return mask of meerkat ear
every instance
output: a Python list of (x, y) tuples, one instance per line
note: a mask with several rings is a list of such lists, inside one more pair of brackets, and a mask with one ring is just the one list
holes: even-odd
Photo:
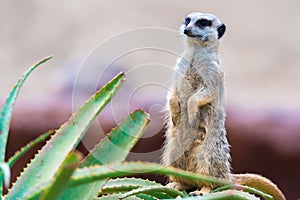
[(217, 29), (218, 33), (218, 39), (220, 39), (224, 34), (226, 30), (226, 28), (225, 24), (220, 25)]

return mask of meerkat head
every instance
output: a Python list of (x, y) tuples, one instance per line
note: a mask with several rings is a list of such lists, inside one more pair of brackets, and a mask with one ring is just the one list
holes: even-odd
[(187, 36), (187, 40), (188, 42), (204, 44), (205, 45), (212, 45), (218, 43), (219, 39), (224, 35), (226, 28), (226, 27), (214, 14), (204, 13), (194, 12), (187, 15), (183, 24), (180, 29), (181, 33)]

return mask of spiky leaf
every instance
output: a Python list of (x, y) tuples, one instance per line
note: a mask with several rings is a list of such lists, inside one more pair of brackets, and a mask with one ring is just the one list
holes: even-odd
[[(141, 136), (144, 132), (149, 122), (148, 116), (145, 112), (141, 110), (137, 110), (124, 120), (120, 125), (113, 129), (109, 135), (100, 143), (95, 147), (83, 162), (82, 167), (87, 167), (91, 165), (100, 164), (105, 164), (121, 162), (126, 158), (130, 151)], [(63, 200), (67, 198), (84, 200), (82, 199), (90, 200), (97, 196), (100, 189), (104, 184), (106, 180), (98, 180), (98, 181), (75, 187), (71, 188), (70, 190), (66, 190), (64, 194), (59, 198)]]
[[(120, 195), (118, 194), (111, 194), (113, 195), (109, 195), (103, 196), (98, 198), (98, 200), (120, 200)], [(130, 196), (132, 197), (124, 198), (124, 200), (142, 200), (144, 199), (136, 196)]]
[(106, 136), (103, 141), (98, 144), (90, 153), (82, 163), (81, 168), (90, 166), (95, 165), (101, 165), (124, 161), (130, 151), (139, 139), (144, 132), (149, 122), (148, 115), (143, 111), (139, 109), (134, 112), (130, 114), (130, 115), (123, 123), (112, 130), (111, 133)]
[(9, 188), (7, 187), (9, 187), (10, 179), (11, 175), (9, 165), (6, 163), (0, 163), (0, 171), (2, 174), (4, 178), (4, 181), (5, 187)]
[(123, 162), (125, 163), (107, 165), (97, 166), (92, 166), (88, 168), (79, 169), (75, 170), (75, 171), (71, 178), (74, 185), (86, 183), (108, 178), (113, 178), (143, 173), (151, 173), (165, 175), (170, 175), (175, 177), (179, 177), (185, 179), (191, 179), (194, 181), (198, 181), (202, 182), (215, 184), (220, 185), (228, 185), (229, 183), (217, 179), (213, 177), (202, 176), (198, 174), (178, 169), (171, 167), (167, 167), (156, 163), (140, 162)]
[(83, 156), (78, 152), (71, 152), (66, 158), (62, 165), (57, 171), (49, 187), (43, 193), (39, 199), (42, 200), (51, 200), (55, 199), (59, 196), (61, 192), (65, 190), (67, 186), (66, 184), (68, 181), (73, 172), (80, 164), (80, 160), (81, 160)]
[[(138, 110), (133, 113), (120, 124), (117, 128), (113, 129), (109, 136), (104, 139), (101, 144), (96, 147), (96, 149), (101, 148), (105, 152), (109, 154), (109, 152), (113, 145), (120, 146), (120, 154), (124, 153), (124, 160), (129, 151), (132, 146), (130, 143), (137, 141), (144, 131), (149, 120), (147, 114), (141, 110)], [(98, 185), (101, 184), (98, 188), (94, 186), (93, 197), (96, 197), (100, 188), (106, 181), (104, 180), (98, 180), (94, 182), (90, 182), (84, 185), (77, 185), (74, 187), (72, 185), (72, 180), (71, 178), (67, 184), (67, 188), (65, 188), (62, 194), (55, 199), (93, 199), (89, 196), (92, 196), (90, 192), (93, 188), (88, 186)], [(48, 188), (50, 184), (48, 180), (45, 183), (41, 184), (28, 192), (25, 197), (34, 200), (39, 198), (42, 188)], [(132, 141), (127, 144), (122, 144), (122, 141), (129, 141), (130, 137)], [(110, 160), (118, 162), (113, 156)], [(115, 153), (111, 152), (112, 156)], [(116, 158), (121, 158), (117, 156)]]
[(184, 197), (185, 195), (184, 193), (172, 188), (170, 188), (163, 186), (145, 186), (147, 187), (143, 187), (135, 189), (134, 189), (121, 195), (120, 194), (120, 198), (124, 198), (139, 194), (144, 193), (142, 194), (147, 194), (158, 198), (162, 198), (162, 194), (163, 195), (168, 198), (174, 198), (178, 196), (180, 197)]
[(249, 193), (258, 195), (262, 197), (266, 200), (271, 200), (275, 199), (270, 195), (265, 193), (264, 192), (254, 188), (247, 186), (235, 184), (231, 185), (227, 185), (222, 187), (220, 187), (212, 191), (213, 193), (222, 191), (231, 189), (244, 191)]
[(59, 129), (35, 157), (29, 165), (21, 175), (8, 194), (6, 199), (15, 199), (20, 198), (33, 187), (37, 187), (41, 183), (51, 179), (58, 168), (65, 159), (69, 152), (77, 146), (81, 138), (99, 113), (111, 99), (112, 97), (118, 90), (124, 82), (124, 76), (122, 72), (88, 100), (76, 113), (72, 115), (70, 119), (63, 125)]
[(140, 194), (136, 195), (136, 196), (144, 200), (158, 200), (158, 199), (152, 196), (145, 194)]
[(147, 186), (162, 186), (162, 185), (153, 181), (146, 180), (138, 178), (119, 178), (115, 179), (112, 179), (108, 181), (107, 182), (102, 188), (100, 192), (100, 194), (108, 194), (125, 192), (135, 189)]
[(24, 193), (23, 199), (30, 200), (49, 200), (56, 199), (62, 191), (66, 189), (67, 185), (66, 185), (70, 177), (75, 169), (80, 165), (80, 161), (83, 157), (81, 153), (76, 151), (73, 151), (68, 155), (62, 164), (58, 169), (54, 176), (51, 180), (45, 182), (36, 187), (33, 187), (30, 191), (25, 194)]
[(258, 200), (260, 199), (246, 192), (239, 191), (233, 190), (227, 190), (225, 191), (215, 193), (211, 193), (206, 195), (194, 197), (186, 197), (180, 199), (182, 200)]
[(46, 140), (49, 136), (53, 134), (55, 132), (52, 130), (49, 131), (41, 135), (29, 143), (27, 144), (18, 151), (11, 157), (9, 159), (7, 162), (10, 167), (12, 167), (18, 159), (24, 155), (27, 152), (31, 149), (37, 144)]
[[(115, 179), (109, 180), (101, 190), (99, 194), (106, 194), (121, 193), (125, 193), (129, 192), (130, 195), (134, 195), (143, 199), (152, 199), (150, 200), (157, 199), (168, 198), (171, 196), (167, 195), (164, 191), (154, 191), (150, 194), (148, 196), (149, 188), (150, 187), (155, 187), (160, 188), (164, 187), (164, 186), (160, 184), (153, 181), (146, 180), (138, 178), (119, 178)], [(138, 189), (138, 191), (138, 192), (134, 190), (134, 189)], [(135, 194), (130, 194), (133, 192)], [(141, 191), (139, 191), (140, 188)]]
[[(52, 58), (52, 56), (51, 56), (42, 60), (27, 70), (21, 77), (15, 85), (8, 97), (4, 105), (1, 109), (0, 114), (0, 162), (4, 163), (7, 139), (9, 130), (10, 123), (12, 118), (12, 114), (14, 109), (14, 105), (15, 103), (20, 90), (23, 84), (32, 71), (42, 64), (46, 62)], [(2, 194), (2, 185), (3, 187), (2, 178), (2, 172), (0, 172), (0, 194)]]
[[(71, 177), (68, 183), (68, 189), (65, 189), (66, 192), (64, 192), (62, 197), (56, 199), (64, 199), (68, 198), (75, 199), (82, 199), (82, 197), (78, 198), (75, 196), (82, 192), (80, 189), (82, 185), (87, 185), (95, 182), (104, 184), (107, 178), (116, 178), (116, 177), (132, 175), (139, 173), (152, 173), (164, 175), (171, 175), (175, 177), (178, 177), (187, 179), (191, 179), (195, 181), (199, 181), (217, 184), (220, 185), (227, 185), (228, 183), (219, 180), (212, 177), (204, 177), (194, 173), (188, 172), (178, 169), (171, 167), (166, 167), (156, 163), (129, 162), (124, 163), (112, 164), (111, 165), (91, 166), (87, 168), (77, 169), (75, 171)], [(48, 187), (50, 183), (46, 183), (40, 187)], [(164, 193), (158, 193), (155, 195), (161, 195)], [(92, 198), (87, 198), (83, 197), (83, 199), (90, 199)], [(164, 195), (164, 199), (165, 198), (169, 196)]]

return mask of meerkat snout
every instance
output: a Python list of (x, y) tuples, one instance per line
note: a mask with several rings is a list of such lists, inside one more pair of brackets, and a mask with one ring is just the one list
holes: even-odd
[(199, 42), (197, 41), (208, 43), (216, 43), (224, 34), (226, 30), (226, 26), (214, 15), (213, 14), (205, 13), (194, 12), (187, 15), (183, 24), (181, 27), (181, 32), (192, 42)]
[(190, 35), (190, 30), (186, 28), (184, 30), (184, 34), (188, 35), (189, 33)]

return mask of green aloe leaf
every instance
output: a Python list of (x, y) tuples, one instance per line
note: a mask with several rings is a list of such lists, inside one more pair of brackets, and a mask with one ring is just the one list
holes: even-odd
[[(101, 143), (98, 144), (91, 152), (83, 162), (82, 167), (88, 167), (92, 165), (100, 165), (104, 164), (117, 163), (121, 162), (125, 160), (130, 151), (139, 139), (144, 132), (149, 122), (148, 114), (141, 110), (137, 110), (132, 113), (118, 126), (111, 131), (111, 133), (106, 136)], [(81, 200), (85, 199), (89, 200), (95, 198), (103, 185), (105, 184), (106, 180), (99, 180), (92, 183), (87, 183), (87, 184), (71, 188), (70, 190), (66, 190), (64, 194), (59, 198), (63, 200), (67, 198), (73, 199), (77, 199)]]
[(102, 188), (100, 192), (100, 194), (107, 194), (118, 193), (127, 192), (133, 189), (135, 189), (147, 186), (162, 186), (162, 185), (153, 181), (146, 180), (138, 178), (119, 178), (115, 179), (112, 179), (107, 181), (107, 182)]
[(144, 200), (157, 200), (159, 199), (152, 196), (145, 194), (139, 194), (137, 195), (136, 196)]
[(30, 200), (49, 200), (56, 199), (62, 191), (66, 189), (68, 180), (74, 171), (80, 164), (80, 162), (82, 158), (83, 157), (81, 153), (76, 151), (71, 151), (56, 172), (52, 179), (41, 184), (36, 187), (33, 187), (30, 191), (23, 195), (23, 199)]
[[(135, 196), (145, 199), (156, 199), (169, 198), (173, 195), (169, 196), (164, 190), (170, 190), (162, 185), (153, 181), (146, 180), (138, 178), (118, 178), (116, 179), (112, 179), (107, 182), (101, 190), (99, 194), (103, 195), (107, 194), (120, 193), (124, 193), (128, 196), (134, 195)], [(177, 192), (178, 192), (182, 195), (186, 195), (185, 194), (178, 191), (175, 191), (175, 196), (178, 196)], [(120, 197), (124, 197), (122, 196), (120, 195)], [(174, 189), (169, 189), (172, 190)]]
[(24, 73), (15, 85), (13, 89), (6, 100), (6, 101), (0, 112), (0, 155), (1, 161), (4, 161), (4, 156), (6, 147), (7, 137), (11, 120), (15, 102), (16, 102), (17, 97), (22, 86), (27, 78), (31, 73), (32, 71), (42, 64), (46, 62), (52, 58), (52, 56), (51, 56), (42, 60), (36, 64), (34, 65), (28, 70)]
[(213, 193), (222, 191), (231, 189), (244, 191), (249, 193), (258, 195), (262, 197), (266, 200), (271, 200), (275, 199), (270, 195), (265, 193), (264, 192), (254, 188), (248, 186), (233, 184), (234, 185), (229, 185), (221, 187), (218, 188), (212, 191)]
[[(151, 173), (165, 175), (169, 175), (186, 179), (191, 179), (195, 181), (202, 181), (208, 183), (212, 183), (220, 185), (226, 185), (230, 184), (212, 177), (201, 176), (197, 174), (170, 167), (166, 167), (155, 163), (129, 162), (124, 162), (126, 163), (99, 166), (95, 166), (88, 168), (75, 170), (75, 171), (71, 177), (71, 181), (70, 184), (75, 186), (79, 184), (84, 184), (88, 182), (92, 182), (101, 179), (111, 178), (123, 176), (133, 175), (139, 173)], [(253, 200), (257, 200), (258, 198), (246, 192), (229, 190), (210, 194), (202, 197), (190, 197), (185, 199), (233, 199), (242, 200), (246, 199)], [(122, 194), (119, 194), (119, 198), (123, 197)]]
[(53, 134), (54, 132), (53, 130), (49, 130), (49, 131), (39, 136), (35, 139), (23, 147), (18, 151), (11, 157), (9, 159), (7, 162), (10, 168), (11, 167), (12, 167), (19, 158), (21, 157), (32, 148), (37, 144), (46, 140), (49, 136)]
[(124, 198), (139, 194), (143, 193), (146, 194), (159, 198), (161, 198), (161, 194), (160, 193), (166, 194), (167, 198), (175, 198), (179, 196), (180, 197), (184, 197), (185, 195), (184, 193), (172, 188), (170, 188), (163, 186), (146, 186), (148, 187), (137, 188), (139, 189), (134, 189), (121, 195), (120, 194), (120, 198)]
[[(99, 153), (99, 155), (105, 153), (113, 155), (117, 153), (117, 152), (110, 152), (114, 149), (116, 151), (118, 150), (119, 154), (123, 154), (122, 159), (124, 160), (129, 152), (133, 145), (130, 143), (136, 142), (140, 137), (146, 128), (149, 121), (148, 116), (145, 112), (141, 110), (137, 110), (128, 117), (117, 127), (112, 130), (112, 132), (94, 149), (103, 149)], [(91, 199), (95, 198), (98, 194), (99, 190), (106, 182), (106, 180), (98, 180), (93, 182), (89, 182), (84, 185), (77, 185), (74, 187), (72, 185), (72, 179), (70, 179), (66, 185), (67, 185), (62, 194), (56, 197), (56, 199)], [(29, 190), (26, 195), (22, 195), (25, 199), (38, 200), (41, 194), (42, 188), (46, 188), (50, 187), (50, 181), (45, 181), (45, 182), (36, 187), (32, 187), (33, 189)], [(117, 158), (111, 157), (111, 162), (120, 162), (116, 158), (120, 159), (120, 155), (115, 157)], [(96, 155), (91, 153), (90, 155)], [(84, 169), (88, 169), (86, 166)]]
[[(121, 199), (119, 194), (112, 194), (110, 195), (106, 195), (98, 198), (98, 200), (119, 200)], [(121, 200), (142, 200), (144, 199), (136, 196), (130, 196), (132, 197), (128, 197)]]
[(113, 129), (112, 129), (111, 133), (106, 136), (90, 153), (82, 163), (81, 168), (90, 166), (95, 165), (100, 165), (121, 162), (125, 160), (130, 151), (134, 146), (140, 138), (144, 132), (149, 122), (148, 114), (146, 114), (143, 110), (139, 109), (128, 116), (122, 124)]
[[(211, 177), (200, 176), (197, 174), (170, 167), (166, 167), (156, 163), (129, 162), (120, 163), (108, 165), (104, 165), (98, 166), (98, 165), (82, 168), (76, 169), (72, 176), (67, 184), (69, 186), (63, 191), (65, 191), (58, 199), (64, 199), (68, 198), (75, 199), (82, 199), (82, 196), (75, 197), (81, 193), (87, 194), (85, 190), (80, 190), (82, 185), (85, 186), (90, 184), (88, 183), (98, 183), (105, 184), (107, 178), (115, 178), (120, 176), (124, 176), (133, 175), (139, 173), (152, 173), (166, 175), (172, 175), (172, 176), (195, 180), (196, 181), (200, 181), (218, 184), (221, 185), (227, 185), (228, 183), (219, 180)], [(45, 188), (49, 187), (49, 182), (47, 182), (36, 189), (35, 193), (41, 190), (40, 187)], [(87, 198), (83, 195), (83, 199), (90, 199), (92, 198)], [(140, 198), (138, 193), (136, 196)], [(34, 199), (40, 195), (36, 195)]]
[(171, 167), (167, 167), (156, 163), (140, 162), (123, 162), (123, 163), (107, 165), (96, 166), (92, 166), (88, 168), (79, 169), (75, 170), (75, 171), (71, 178), (72, 185), (82, 184), (99, 180), (103, 179), (120, 177), (143, 173), (149, 173), (165, 175), (170, 175), (175, 177), (179, 177), (185, 179), (191, 179), (195, 181), (203, 181), (201, 182), (216, 184), (222, 186), (228, 185), (229, 183), (219, 180), (213, 177), (202, 176), (198, 174), (185, 171)]
[(182, 200), (260, 200), (259, 198), (246, 192), (239, 191), (233, 190), (228, 190), (224, 191), (215, 193), (211, 193), (206, 195), (193, 197), (184, 197), (180, 199)]
[[(20, 90), (23, 84), (32, 71), (42, 64), (46, 62), (52, 58), (52, 56), (51, 56), (42, 60), (27, 70), (21, 77), (15, 85), (11, 92), (7, 98), (5, 103), (0, 112), (0, 162), (3, 163), (5, 158), (6, 145), (9, 129), (10, 123), (11, 121), (15, 103)], [(0, 194), (3, 194), (2, 193), (3, 187), (2, 179), (3, 179), (2, 171), (0, 174), (1, 179), (0, 180)], [(0, 200), (1, 199), (1, 195), (0, 196)]]
[(49, 189), (45, 190), (39, 199), (42, 200), (52, 200), (57, 198), (67, 187), (66, 183), (67, 183), (70, 177), (76, 168), (80, 165), (80, 161), (83, 157), (81, 153), (77, 152), (71, 152), (66, 158), (62, 165), (57, 171), (54, 177), (52, 182), (48, 188)]
[(7, 163), (0, 163), (0, 165), (1, 173), (4, 174), (4, 181), (5, 187), (9, 188), (7, 187), (9, 187), (10, 179), (11, 176), (10, 169)]
[(11, 189), (7, 196), (7, 199), (15, 199), (22, 198), (24, 194), (34, 187), (37, 187), (38, 185), (51, 179), (70, 151), (76, 147), (82, 137), (99, 113), (107, 104), (122, 85), (124, 81), (124, 74), (121, 73), (94, 95), (80, 108), (70, 118), (66, 123), (59, 128), (53, 136), (35, 157), (18, 179)]

